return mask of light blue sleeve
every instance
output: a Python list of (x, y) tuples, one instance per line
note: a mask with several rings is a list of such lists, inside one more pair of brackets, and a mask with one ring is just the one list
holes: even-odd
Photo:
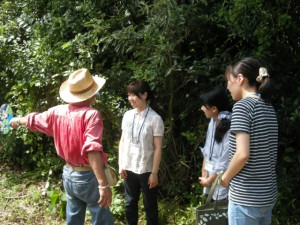
[(206, 135), (205, 143), (204, 147), (200, 147), (200, 149), (205, 159), (208, 159), (209, 158), (210, 148), (212, 142), (213, 134), (212, 136), (213, 132), (213, 130), (214, 122), (212, 118), (209, 123)]
[(227, 169), (229, 162), (229, 129), (226, 134), (225, 134), (223, 138), (222, 143), (220, 143), (218, 151), (218, 157), (215, 162), (214, 169), (216, 173), (223, 171), (224, 171)]

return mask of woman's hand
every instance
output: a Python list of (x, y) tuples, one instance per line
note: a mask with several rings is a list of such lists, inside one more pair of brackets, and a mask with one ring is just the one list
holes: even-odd
[(152, 173), (151, 173), (148, 180), (148, 184), (150, 189), (156, 187), (158, 184), (158, 174)]
[(199, 183), (204, 187), (210, 188), (212, 184), (210, 183), (206, 177), (199, 177)]
[(123, 180), (127, 179), (127, 171), (122, 169), (120, 173), (119, 173), (121, 177)]
[(223, 175), (220, 180), (220, 185), (221, 185), (226, 188), (230, 187), (229, 186), (230, 180), (226, 179), (227, 178)]

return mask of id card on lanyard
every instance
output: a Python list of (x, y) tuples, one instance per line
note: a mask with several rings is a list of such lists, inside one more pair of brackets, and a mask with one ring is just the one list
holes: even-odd
[(208, 172), (213, 172), (214, 164), (214, 162), (209, 160), (205, 160), (205, 170), (210, 171)]
[(138, 155), (140, 151), (140, 144), (130, 143), (129, 147), (130, 151), (131, 154), (134, 155)]

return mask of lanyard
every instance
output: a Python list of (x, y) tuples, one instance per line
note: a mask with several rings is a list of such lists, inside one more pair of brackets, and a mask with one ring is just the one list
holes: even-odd
[(212, 135), (210, 147), (209, 160), (210, 162), (213, 154), (215, 141), (215, 128), (214, 130), (215, 126), (215, 122), (214, 120), (212, 131), (213, 132)]
[[(149, 110), (150, 107), (148, 107), (147, 111), (142, 124), (141, 124), (140, 128), (138, 132), (137, 140), (136, 144), (138, 144), (140, 139), (140, 134), (145, 122), (146, 118), (148, 114)], [(132, 133), (131, 137), (132, 136), (131, 138), (133, 142), (134, 132), (135, 117), (135, 113), (134, 115), (132, 127)]]

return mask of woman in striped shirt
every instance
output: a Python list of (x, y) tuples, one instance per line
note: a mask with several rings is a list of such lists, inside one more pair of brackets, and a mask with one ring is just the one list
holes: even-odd
[(276, 171), (276, 166), (278, 143), (278, 124), (275, 111), (270, 102), (273, 87), (270, 77), (266, 68), (262, 67), (256, 59), (248, 57), (229, 65), (225, 73), (227, 80), (227, 88), (230, 92), (233, 100), (238, 101), (234, 104), (230, 132), (229, 157), (230, 162), (228, 168), (222, 177), (221, 184), (225, 187), (229, 187), (229, 206), (228, 211), (229, 225), (268, 225), (271, 223), (272, 209), (275, 204), (277, 196)]

